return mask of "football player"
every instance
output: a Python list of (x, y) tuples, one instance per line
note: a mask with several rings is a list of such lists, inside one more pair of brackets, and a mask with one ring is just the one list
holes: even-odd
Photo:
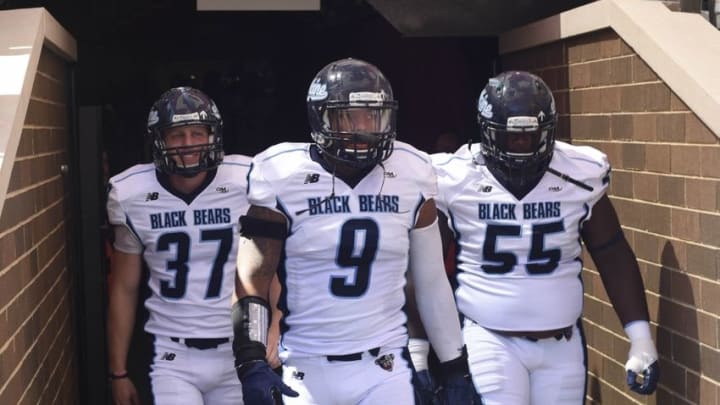
[[(237, 301), (233, 306), (236, 364), (247, 403), (272, 405), (272, 392), (283, 392), (285, 404), (413, 404), (410, 363), (406, 347), (408, 342), (403, 291), (408, 265), (415, 285), (422, 321), (442, 363), (453, 404), (469, 404), (474, 392), (468, 374), (457, 313), (443, 266), (435, 205), (436, 178), (428, 155), (405, 143), (394, 140), (397, 105), (389, 82), (375, 66), (357, 59), (344, 59), (327, 64), (313, 79), (306, 99), (313, 143), (280, 143), (255, 156), (250, 172), (248, 198), (252, 204), (246, 216), (241, 217), (241, 244), (238, 259)], [(272, 373), (263, 358), (268, 320), (268, 286), (278, 267), (282, 291), (279, 305), (283, 309), (281, 347), (284, 382)]]
[(479, 139), (477, 143), (462, 147), (454, 154), (432, 155), (438, 176), (438, 209), (449, 218), (442, 225), (450, 228), (457, 244), (458, 287), (456, 294), (459, 310), (464, 316), (464, 337), (468, 350), (472, 378), (486, 405), (568, 404), (577, 405), (584, 403), (586, 376), (583, 339), (579, 328), (583, 302), (581, 242), (585, 244), (597, 267), (609, 297), (630, 341), (629, 359), (626, 364), (630, 389), (643, 394), (650, 394), (655, 390), (659, 375), (657, 352), (651, 336), (643, 283), (635, 257), (623, 234), (615, 211), (606, 193), (610, 177), (610, 166), (604, 153), (587, 146), (575, 146), (555, 140), (557, 113), (551, 89), (538, 77), (528, 72), (509, 71), (490, 79), (480, 96), (478, 105)]
[(144, 303), (150, 314), (144, 329), (154, 336), (154, 355), (150, 377), (155, 405), (193, 404), (242, 404), (242, 390), (235, 374), (231, 347), (232, 329), (228, 305), (234, 287), (235, 263), (238, 242), (237, 219), (247, 211), (246, 180), (251, 158), (238, 155), (224, 156), (221, 114), (214, 102), (204, 93), (190, 87), (177, 87), (166, 92), (152, 105), (147, 124), (154, 163), (133, 166), (110, 179), (107, 211), (115, 236), (109, 295), (108, 332), (110, 375), (114, 405), (139, 404), (137, 392), (127, 373), (126, 362), (133, 327), (143, 262), (149, 267), (149, 288), (152, 294)]

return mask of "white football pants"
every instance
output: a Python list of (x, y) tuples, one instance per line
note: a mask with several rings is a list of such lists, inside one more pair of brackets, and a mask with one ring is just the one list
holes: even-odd
[(463, 329), (464, 340), (468, 349), (469, 365), (475, 387), (482, 396), (484, 405), (584, 405), (586, 377), (586, 367), (584, 363), (584, 342), (576, 325), (570, 340), (550, 338), (533, 341), (523, 337), (508, 337), (489, 331), (466, 318)]
[(234, 359), (231, 342), (221, 344), (216, 348), (203, 349), (190, 348), (181, 343), (173, 341), (169, 338), (156, 335), (154, 344), (155, 352), (150, 374), (155, 405), (242, 405), (242, 388), (234, 368)]
[[(284, 405), (410, 405), (414, 404), (413, 388), (411, 382), (411, 370), (405, 348), (380, 350), (377, 358), (365, 351), (360, 360), (350, 361), (330, 361), (324, 356), (318, 356), (287, 359), (283, 367), (283, 381), (300, 394), (298, 398), (283, 397)], [(387, 361), (389, 357), (382, 356), (392, 356), (391, 369)], [(385, 364), (384, 368), (377, 363)]]

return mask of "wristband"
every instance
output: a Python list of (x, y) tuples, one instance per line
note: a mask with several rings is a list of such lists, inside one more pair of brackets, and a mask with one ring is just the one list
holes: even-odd
[(652, 334), (651, 334), (649, 322), (644, 320), (636, 320), (628, 323), (624, 328), (626, 334), (631, 341), (646, 340), (652, 340)]
[(427, 360), (429, 352), (429, 343), (426, 339), (412, 338), (409, 339), (408, 348), (414, 368), (418, 372), (428, 369), (428, 360)]

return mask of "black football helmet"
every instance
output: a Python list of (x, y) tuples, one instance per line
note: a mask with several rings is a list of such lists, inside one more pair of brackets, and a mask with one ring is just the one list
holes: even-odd
[[(391, 155), (396, 134), (396, 113), (398, 105), (394, 99), (391, 85), (378, 68), (364, 61), (348, 58), (330, 63), (317, 73), (309, 88), (307, 98), (307, 107), (312, 139), (327, 158), (354, 168), (366, 168), (371, 167), (385, 160)], [(365, 121), (362, 125), (357, 121)]]
[[(522, 71), (508, 71), (490, 79), (480, 95), (478, 103), (478, 122), (480, 126), (480, 151), (487, 166), (497, 178), (515, 191), (524, 194), (537, 183), (547, 169), (553, 153), (557, 115), (554, 99), (551, 90), (541, 78), (531, 73)], [(530, 149), (521, 153), (511, 151), (508, 144), (509, 134), (520, 133), (530, 134)]]
[[(156, 168), (167, 174), (178, 174), (183, 176), (190, 177), (200, 172), (216, 168), (222, 161), (224, 157), (222, 135), (223, 122), (219, 111), (212, 99), (199, 90), (189, 87), (176, 87), (165, 92), (152, 106), (149, 113), (147, 125), (148, 135), (151, 139), (153, 158)], [(207, 125), (210, 135), (208, 144), (176, 148), (166, 148), (164, 133), (166, 129), (188, 125)], [(178, 156), (182, 159), (184, 155), (197, 152), (198, 148), (203, 148), (203, 153), (198, 164), (191, 166), (179, 166), (173, 157)]]

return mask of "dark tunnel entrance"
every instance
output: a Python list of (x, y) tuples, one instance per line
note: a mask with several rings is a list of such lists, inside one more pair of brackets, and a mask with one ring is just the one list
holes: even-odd
[(147, 111), (154, 100), (169, 87), (183, 85), (198, 87), (215, 99), (224, 117), (227, 152), (252, 155), (272, 144), (282, 141), (309, 141), (305, 104), (307, 88), (314, 74), (329, 61), (346, 57), (364, 59), (378, 66), (390, 80), (400, 104), (398, 138), (425, 150), (431, 151), (435, 139), (441, 132), (455, 132), (465, 141), (474, 127), (475, 98), (491, 72), (497, 49), (496, 38), (405, 38), (366, 2), (356, 1), (324, 1), (320, 12), (196, 12), (192, 1), (174, 2), (155, 1), (156, 7), (130, 7), (117, 10), (118, 18), (105, 24), (93, 23), (96, 28), (79, 37), (79, 61), (77, 75), (79, 105), (102, 105), (111, 124), (103, 135), (104, 147), (110, 151), (110, 169), (113, 174), (138, 161), (146, 161), (143, 140)]
[[(148, 110), (157, 97), (171, 86), (188, 85), (201, 89), (217, 102), (225, 122), (225, 152), (251, 155), (281, 141), (310, 142), (305, 102), (309, 82), (320, 68), (332, 60), (348, 57), (363, 59), (378, 66), (390, 80), (399, 103), (398, 139), (432, 153), (436, 139), (441, 133), (454, 132), (460, 141), (466, 141), (475, 129), (475, 103), (482, 86), (492, 74), (497, 51), (496, 37), (405, 38), (364, 0), (325, 0), (319, 12), (197, 12), (194, 0), (110, 0), (99, 2), (89, 0), (37, 1), (9, 0), (0, 3), (3, 8), (45, 7), (77, 40), (78, 58), (74, 78), (76, 102), (80, 112), (80, 148), (85, 142), (87, 153), (77, 152), (86, 167), (102, 170), (102, 155), (107, 154), (107, 172), (111, 176), (137, 163), (150, 161), (144, 134)], [(107, 299), (82, 295), (89, 276), (104, 277), (108, 269), (101, 252), (83, 252), (78, 275), (78, 338), (81, 397), (84, 403), (101, 403), (109, 398), (108, 387), (91, 382), (105, 382), (106, 368), (103, 320), (84, 318), (83, 307), (103, 307)], [(145, 404), (151, 402), (146, 368), (152, 354), (138, 321), (128, 366)], [(84, 184), (80, 198), (98, 205), (98, 212), (104, 211), (103, 184)], [(82, 229), (98, 230), (103, 223), (83, 223)], [(87, 144), (87, 136), (96, 138)]]

